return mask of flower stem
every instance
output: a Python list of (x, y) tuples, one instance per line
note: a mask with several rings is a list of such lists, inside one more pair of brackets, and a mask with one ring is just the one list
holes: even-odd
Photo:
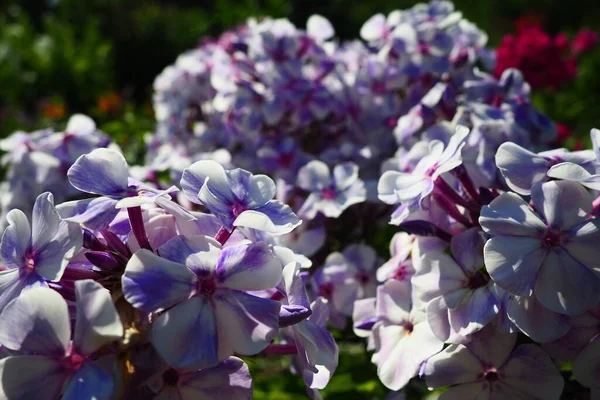
[(132, 230), (137, 241), (140, 247), (148, 250), (153, 251), (148, 239), (145, 229), (141, 207), (137, 206), (135, 207), (131, 207), (127, 209), (130, 223)]
[(214, 239), (218, 241), (221, 245), (224, 245), (230, 237), (234, 231), (235, 229), (235, 225), (230, 232), (225, 227), (221, 227), (217, 233), (216, 234)]
[(297, 348), (295, 343), (287, 344), (289, 343), (283, 344), (275, 344), (271, 343), (259, 354), (266, 355), (291, 355), (297, 353)]

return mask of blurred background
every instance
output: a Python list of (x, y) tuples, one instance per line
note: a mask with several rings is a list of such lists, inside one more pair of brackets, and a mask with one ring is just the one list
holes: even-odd
[[(363, 23), (373, 14), (411, 7), (418, 2), (406, 0), (80, 0), (0, 0), (0, 137), (6, 137), (16, 130), (29, 131), (46, 127), (62, 128), (72, 113), (85, 113), (94, 118), (102, 130), (114, 136), (130, 159), (143, 153), (143, 135), (153, 130), (152, 85), (155, 77), (181, 53), (197, 45), (206, 37), (214, 37), (252, 17), (286, 17), (302, 29), (311, 14), (321, 14), (331, 21), (340, 39), (356, 39)], [(549, 40), (560, 49), (568, 49), (573, 59), (572, 74), (561, 85), (542, 84), (534, 88), (533, 100), (538, 108), (560, 123), (569, 147), (582, 147), (591, 127), (600, 127), (600, 48), (595, 44), (580, 55), (572, 56), (573, 46), (564, 44), (565, 40), (571, 42), (583, 28), (600, 33), (600, 5), (599, 1), (532, 0), (454, 0), (456, 8), (488, 34), (490, 48), (504, 48), (511, 60), (511, 40), (521, 32), (520, 40), (537, 52), (540, 41)], [(361, 339), (342, 343), (340, 366), (324, 394), (325, 399), (384, 399), (387, 392), (379, 382)], [(256, 399), (305, 399), (302, 381), (287, 372), (285, 362), (250, 357), (246, 360), (253, 370)], [(423, 388), (408, 386), (408, 398), (421, 398)], [(523, 31), (523, 25), (538, 25), (544, 34)], [(552, 57), (542, 60), (540, 68), (549, 68), (556, 61)]]

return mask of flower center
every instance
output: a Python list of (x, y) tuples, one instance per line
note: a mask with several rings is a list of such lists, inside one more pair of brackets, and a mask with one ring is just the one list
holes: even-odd
[(396, 271), (393, 276), (393, 279), (400, 281), (402, 281), (406, 279), (408, 274), (406, 265), (400, 265)]
[(334, 288), (333, 284), (329, 283), (325, 283), (325, 284), (319, 286), (319, 295), (323, 297), (328, 300), (331, 300)]
[(494, 368), (492, 368), (484, 373), (484, 379), (487, 381), (491, 382), (498, 381), (499, 379), (498, 371)]
[(560, 246), (561, 242), (561, 232), (549, 227), (546, 231), (542, 240), (544, 245), (549, 248), (554, 247)]
[(336, 197), (336, 193), (334, 189), (332, 188), (326, 188), (322, 190), (321, 194), (324, 199), (330, 200), (335, 198)]
[(217, 287), (216, 283), (213, 277), (209, 277), (209, 278), (200, 279), (198, 283), (198, 286), (197, 293), (201, 294), (207, 297), (209, 297), (216, 291)]
[(233, 213), (235, 217), (239, 216), (242, 212), (246, 211), (248, 209), (246, 207), (240, 204), (234, 204), (232, 208)]
[(483, 273), (479, 271), (469, 278), (468, 287), (471, 289), (478, 289), (478, 288), (486, 286), (489, 280), (489, 277), (483, 274)]
[(404, 329), (404, 334), (406, 335), (410, 335), (413, 331), (414, 330), (414, 326), (412, 322), (410, 321), (404, 321), (401, 325)]
[(179, 380), (179, 376), (178, 372), (174, 369), (173, 368), (169, 368), (163, 373), (162, 377), (165, 385), (168, 386), (176, 386)]
[(356, 279), (363, 285), (364, 285), (370, 282), (370, 278), (368, 274), (364, 272), (360, 272), (356, 275)]
[(428, 177), (432, 177), (435, 173), (437, 169), (439, 166), (436, 162), (434, 165), (428, 168), (425, 172), (425, 176)]

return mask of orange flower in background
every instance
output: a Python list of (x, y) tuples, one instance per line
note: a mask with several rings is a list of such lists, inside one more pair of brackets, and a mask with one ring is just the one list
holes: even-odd
[(116, 92), (113, 92), (103, 95), (98, 98), (97, 105), (98, 110), (103, 114), (115, 114), (121, 111), (123, 104), (123, 99), (120, 94)]
[(64, 103), (60, 102), (49, 102), (43, 105), (42, 110), (43, 115), (49, 118), (56, 120), (63, 119), (66, 114), (66, 107)]

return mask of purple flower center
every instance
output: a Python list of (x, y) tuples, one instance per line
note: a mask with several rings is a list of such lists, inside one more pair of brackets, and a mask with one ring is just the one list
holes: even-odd
[(198, 293), (207, 297), (209, 297), (216, 291), (217, 287), (216, 283), (213, 277), (209, 277), (207, 278), (203, 278), (198, 281), (197, 292)]
[(400, 281), (404, 281), (407, 277), (408, 274), (406, 265), (399, 265), (398, 269), (396, 271), (393, 276), (393, 279)]
[(179, 380), (179, 374), (175, 369), (171, 368), (169, 368), (163, 373), (162, 377), (165, 385), (168, 386), (176, 386)]
[(321, 191), (321, 195), (324, 199), (331, 200), (335, 198), (336, 196), (336, 191), (332, 188), (326, 188)]
[(410, 321), (404, 321), (401, 325), (404, 329), (405, 336), (406, 335), (408, 335), (412, 333), (414, 329), (414, 326), (412, 322)]
[(364, 285), (370, 282), (370, 277), (367, 273), (363, 272), (359, 272), (356, 276), (356, 279), (363, 285)]
[(66, 356), (62, 362), (61, 363), (67, 370), (72, 371), (77, 371), (82, 365), (85, 362), (86, 358), (78, 353), (72, 352), (70, 355)]
[(561, 244), (561, 232), (554, 229), (550, 227), (548, 227), (548, 228), (544, 234), (544, 237), (542, 238), (544, 246), (548, 247), (548, 248), (560, 246)]
[(421, 54), (426, 55), (430, 54), (430, 47), (428, 44), (424, 43), (420, 43), (418, 46), (418, 52)]
[(478, 288), (486, 286), (489, 281), (489, 277), (481, 272), (476, 272), (474, 275), (469, 278), (468, 287), (471, 289), (478, 289)]
[(383, 82), (377, 82), (373, 84), (372, 89), (374, 93), (381, 94), (385, 92), (385, 86)]
[(290, 153), (284, 153), (280, 155), (279, 154), (278, 161), (279, 165), (285, 168), (289, 168), (291, 165), (294, 158), (294, 155)]
[(320, 297), (321, 296), (330, 301), (333, 293), (334, 287), (332, 283), (325, 283), (321, 285), (320, 284), (318, 292), (319, 292)]
[(484, 373), (484, 379), (489, 382), (499, 381), (499, 376), (498, 371), (494, 368), (492, 368)]

